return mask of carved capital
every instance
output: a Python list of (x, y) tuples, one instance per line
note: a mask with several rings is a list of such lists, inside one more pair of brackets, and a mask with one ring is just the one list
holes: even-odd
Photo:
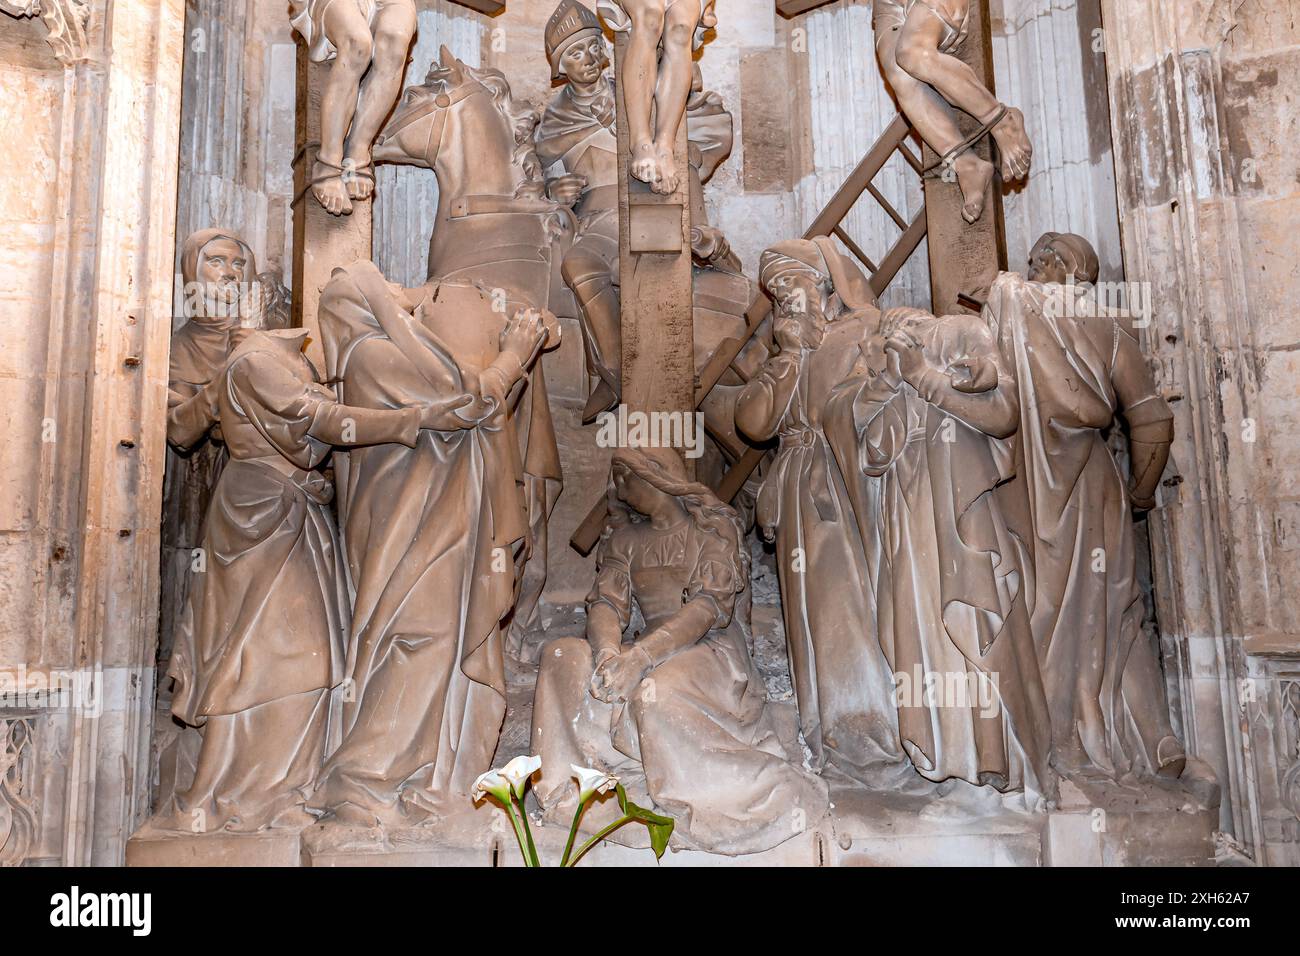
[(70, 64), (84, 56), (87, 44), (87, 26), (90, 14), (90, 0), (0, 0), (0, 11), (15, 17), (29, 17), (40, 16), (48, 30), (48, 41), (58, 59), (65, 64)]

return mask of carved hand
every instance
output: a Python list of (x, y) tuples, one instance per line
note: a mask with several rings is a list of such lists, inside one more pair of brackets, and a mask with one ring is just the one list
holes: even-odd
[(501, 352), (513, 355), (525, 369), (531, 366), (547, 337), (548, 332), (541, 312), (533, 309), (526, 309), (518, 312), (507, 322), (500, 339)]
[(574, 206), (581, 197), (588, 181), (585, 177), (574, 174), (569, 174), (550, 180), (547, 184), (547, 192), (552, 201), (568, 207)]
[(474, 397), (468, 394), (461, 394), (434, 402), (422, 408), (420, 428), (430, 430), (440, 430), (444, 428), (447, 415), (458, 410), (466, 408), (474, 402)]
[(978, 394), (990, 391), (998, 386), (998, 375), (996, 367), (989, 361), (978, 358), (967, 358), (954, 363), (949, 369), (949, 379), (954, 389), (967, 394)]
[(705, 263), (713, 263), (729, 255), (731, 250), (727, 239), (722, 231), (713, 227), (700, 226), (691, 228), (691, 235), (692, 252), (695, 258)]
[(590, 691), (596, 699), (609, 703), (626, 701), (651, 668), (652, 663), (644, 650), (634, 645), (599, 664), (592, 678)]
[(919, 342), (904, 330), (897, 330), (888, 337), (885, 344), (886, 351), (894, 356), (901, 379), (916, 387), (918, 378), (928, 365)]

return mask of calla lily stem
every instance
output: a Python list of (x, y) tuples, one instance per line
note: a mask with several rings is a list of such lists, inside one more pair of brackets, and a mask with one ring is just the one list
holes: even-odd
[[(578, 851), (570, 862), (560, 864), (574, 867), (580, 860), (592, 847), (623, 826), (634, 821), (634, 816), (626, 815), (609, 825), (590, 838)], [(577, 827), (575, 821), (574, 832), (576, 833)]]

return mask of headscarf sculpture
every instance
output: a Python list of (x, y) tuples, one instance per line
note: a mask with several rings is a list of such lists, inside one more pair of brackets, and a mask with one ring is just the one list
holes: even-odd
[[(544, 648), (534, 706), (533, 748), (542, 756), (542, 776), (534, 790), (548, 818), (568, 824), (578, 798), (568, 774), (570, 765), (600, 767), (616, 774), (632, 794), (642, 793), (678, 822), (673, 839), (691, 847), (735, 856), (770, 849), (816, 823), (827, 810), (826, 784), (803, 770), (793, 740), (782, 743), (749, 649), (746, 592), (749, 581), (749, 561), (739, 516), (706, 486), (687, 479), (682, 461), (674, 449), (619, 449), (611, 469), (609, 516), (598, 554), (596, 580), (587, 602), (587, 638), (560, 638)], [(624, 640), (638, 610), (646, 625), (631, 641)], [(606, 805), (589, 809), (589, 826), (601, 826)]]
[(898, 741), (891, 676), (879, 645), (873, 596), (877, 546), (871, 512), (875, 489), (862, 475), (846, 482), (839, 472), (826, 426), (826, 405), (835, 388), (853, 373), (860, 355), (860, 344), (878, 329), (879, 313), (867, 278), (827, 238), (782, 242), (763, 253), (760, 274), (764, 289), (774, 301), (774, 331), (778, 350), (746, 385), (735, 408), (738, 431), (757, 442), (780, 437), (779, 449), (758, 496), (757, 518), (765, 536), (774, 541), (791, 669), (802, 731), (817, 768), (863, 784), (887, 786), (908, 772)]

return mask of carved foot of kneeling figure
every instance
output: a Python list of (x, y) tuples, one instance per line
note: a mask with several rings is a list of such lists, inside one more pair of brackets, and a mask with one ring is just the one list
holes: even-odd
[(1013, 107), (1009, 107), (1000, 121), (992, 127), (991, 133), (998, 146), (1001, 158), (1001, 170), (1004, 181), (1020, 181), (1028, 174), (1032, 160), (1033, 148), (1026, 130), (1022, 111)]
[(964, 202), (962, 213), (964, 219), (969, 223), (974, 223), (980, 219), (984, 211), (989, 187), (992, 182), (995, 171), (993, 165), (980, 157), (972, 150), (967, 150), (952, 161)]
[(326, 211), (335, 216), (350, 215), (352, 211), (352, 206), (347, 185), (343, 181), (343, 168), (318, 159), (315, 163), (313, 169), (312, 192), (315, 198)]

